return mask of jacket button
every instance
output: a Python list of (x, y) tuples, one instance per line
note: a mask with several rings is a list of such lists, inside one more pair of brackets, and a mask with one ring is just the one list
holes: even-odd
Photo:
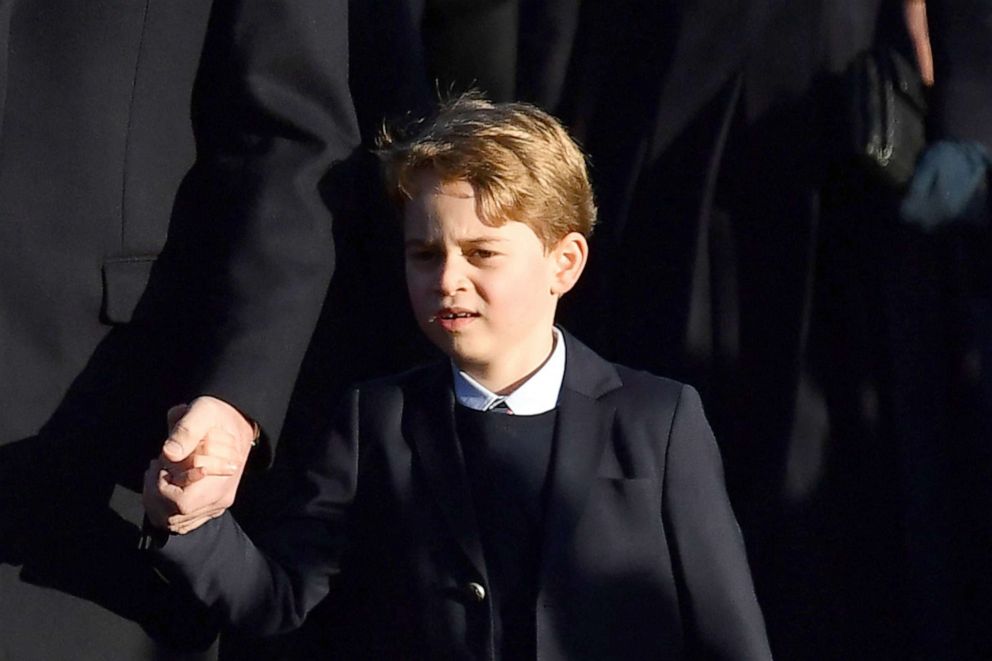
[(486, 591), (483, 585), (476, 582), (471, 582), (467, 584), (467, 591), (470, 597), (476, 602), (484, 602), (486, 595)]

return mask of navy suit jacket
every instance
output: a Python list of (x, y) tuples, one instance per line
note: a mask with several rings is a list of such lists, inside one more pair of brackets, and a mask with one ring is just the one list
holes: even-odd
[[(256, 548), (229, 513), (186, 536), (174, 536), (157, 552), (167, 572), (183, 574), (199, 597), (237, 625), (260, 635), (296, 627), (329, 590), (341, 604), (342, 624), (331, 644), (347, 659), (493, 659), (493, 610), (485, 591), (488, 578), (468, 480), (455, 429), (450, 367), (441, 363), (353, 389), (306, 473), (299, 508)], [(566, 334), (567, 356), (550, 472), (536, 614), (537, 649), (541, 659), (770, 659), (762, 615), (755, 598), (741, 535), (724, 488), (720, 456), (694, 388), (609, 363)]]

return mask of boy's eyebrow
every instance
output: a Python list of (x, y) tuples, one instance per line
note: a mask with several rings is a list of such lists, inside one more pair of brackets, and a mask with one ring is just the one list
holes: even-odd
[(404, 247), (429, 247), (438, 245), (442, 242), (436, 239), (422, 239), (413, 238), (404, 240)]
[[(458, 242), (461, 244), (475, 245), (482, 244), (501, 243), (506, 241), (506, 238), (499, 236), (481, 236), (463, 239)], [(404, 241), (405, 247), (429, 247), (439, 245), (444, 242), (439, 239), (431, 238), (411, 238)]]
[(475, 237), (462, 240), (461, 243), (469, 244), (494, 243), (500, 243), (506, 241), (505, 237), (497, 236), (485, 236)]

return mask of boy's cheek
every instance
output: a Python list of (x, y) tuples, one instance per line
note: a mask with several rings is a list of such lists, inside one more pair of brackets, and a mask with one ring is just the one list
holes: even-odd
[(417, 318), (418, 323), (422, 324), (430, 314), (429, 305), (422, 292), (412, 288), (408, 288), (408, 294), (412, 310)]
[(416, 293), (411, 291), (410, 296), (411, 309), (417, 324), (421, 331), (431, 340), (436, 343), (435, 337), (439, 330), (432, 320), (435, 309), (426, 299), (417, 296)]
[(423, 304), (423, 287), (422, 287), (419, 279), (408, 269), (406, 273), (406, 279), (407, 293), (411, 304), (416, 311), (419, 306)]

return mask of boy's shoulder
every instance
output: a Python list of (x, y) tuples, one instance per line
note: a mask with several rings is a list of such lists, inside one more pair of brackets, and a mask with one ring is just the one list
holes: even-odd
[(445, 389), (450, 390), (450, 365), (446, 360), (415, 367), (402, 372), (370, 379), (353, 384), (338, 402), (337, 424), (345, 428), (356, 425), (372, 437), (383, 435), (389, 436), (399, 429), (406, 414), (410, 410), (427, 411), (437, 414), (437, 403), (442, 402)]
[(623, 385), (612, 393), (611, 396), (619, 414), (623, 416), (641, 417), (657, 421), (670, 420), (679, 408), (686, 405), (693, 406), (701, 406), (698, 393), (691, 385), (646, 371), (619, 364), (613, 364)]
[(597, 383), (588, 392), (600, 392), (601, 396), (635, 405), (643, 403), (655, 406), (665, 402), (677, 403), (683, 389), (692, 387), (670, 378), (654, 374), (647, 371), (608, 361), (595, 351), (567, 332), (563, 331), (567, 347), (566, 360), (566, 385), (570, 385), (577, 390), (581, 390), (591, 383)]
[(358, 383), (351, 388), (361, 399), (380, 399), (384, 397), (397, 396), (402, 397), (411, 392), (421, 392), (435, 385), (441, 385), (446, 386), (450, 378), (450, 363), (446, 360), (438, 360), (413, 367), (404, 371), (370, 379)]
[(625, 388), (637, 392), (643, 391), (655, 395), (676, 395), (689, 385), (671, 378), (640, 369), (616, 363), (613, 364)]

